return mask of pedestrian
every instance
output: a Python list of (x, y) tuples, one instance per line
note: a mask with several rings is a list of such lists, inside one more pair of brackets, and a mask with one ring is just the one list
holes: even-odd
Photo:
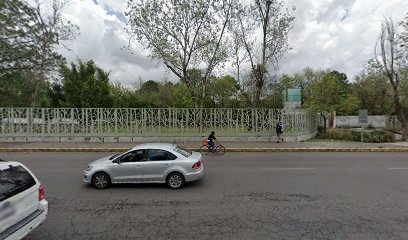
[(279, 143), (279, 141), (283, 142), (284, 141), (282, 137), (283, 131), (282, 123), (280, 122), (279, 121), (276, 125), (276, 131), (277, 139), (276, 143)]

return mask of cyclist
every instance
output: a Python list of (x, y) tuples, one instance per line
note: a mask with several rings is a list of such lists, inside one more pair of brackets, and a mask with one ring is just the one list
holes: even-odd
[(213, 153), (214, 153), (215, 145), (215, 141), (217, 140), (215, 136), (215, 131), (212, 131), (207, 140), (209, 145), (210, 145), (210, 148)]

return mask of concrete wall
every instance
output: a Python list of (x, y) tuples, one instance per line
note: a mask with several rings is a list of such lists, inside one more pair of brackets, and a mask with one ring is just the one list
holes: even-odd
[[(334, 128), (339, 127), (345, 127), (343, 126), (350, 127), (360, 127), (362, 123), (358, 123), (358, 116), (335, 116), (334, 121)], [(378, 128), (385, 128), (386, 126), (387, 121), (388, 117), (386, 116), (368, 116), (368, 123), (364, 125), (367, 126), (369, 125)]]
[[(89, 142), (102, 143), (106, 142), (110, 143), (123, 142), (170, 142), (174, 141), (179, 142), (196, 142), (200, 144), (202, 139), (208, 138), (207, 136), (197, 137), (198, 136), (192, 137), (0, 137), (0, 142), (76, 142)], [(264, 137), (265, 136), (248, 137), (244, 136), (236, 137), (229, 137), (217, 136), (221, 141), (234, 142), (265, 142), (276, 141), (276, 136)], [(317, 132), (312, 133), (304, 133), (296, 136), (290, 135), (283, 135), (284, 140), (287, 142), (297, 142), (304, 141), (311, 138), (315, 137)]]

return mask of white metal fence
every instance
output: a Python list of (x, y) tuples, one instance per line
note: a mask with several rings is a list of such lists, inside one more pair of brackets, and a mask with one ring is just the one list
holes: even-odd
[(286, 134), (292, 136), (315, 133), (317, 128), (317, 115), (307, 110), (299, 109), (289, 110), (279, 109), (221, 108), (0, 108), (0, 133), (2, 137), (88, 137), (92, 136), (99, 137), (119, 137), (136, 136), (140, 137), (159, 136), (175, 137), (180, 136), (203, 136), (214, 130), (220, 136), (243, 136), (250, 137), (255, 136), (268, 137), (275, 134), (275, 126), (277, 122), (282, 122)]

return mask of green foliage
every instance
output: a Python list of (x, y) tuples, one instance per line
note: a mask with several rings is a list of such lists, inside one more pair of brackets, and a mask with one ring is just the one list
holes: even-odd
[(360, 101), (357, 97), (351, 94), (347, 94), (346, 96), (342, 97), (339, 103), (338, 107), (336, 111), (336, 114), (342, 116), (353, 115), (357, 115), (358, 113), (357, 111), (360, 107), (361, 102)]
[(359, 99), (361, 103), (360, 108), (367, 109), (370, 115), (390, 115), (393, 111), (392, 86), (382, 73), (372, 71), (367, 73), (363, 73), (356, 77), (355, 81), (352, 85), (352, 90), (353, 94)]
[(173, 106), (179, 108), (186, 108), (193, 107), (194, 105), (186, 84), (184, 83), (179, 83), (174, 86), (173, 99)]
[[(61, 11), (64, 5), (63, 0), (37, 1), (12, 0), (0, 1), (0, 91), (5, 99), (1, 99), (0, 105), (32, 107), (51, 106), (56, 102), (51, 98), (52, 94), (51, 86), (48, 82), (52, 71), (53, 71), (66, 60), (56, 50), (57, 46), (63, 41), (73, 39), (75, 34), (75, 26), (69, 22), (64, 22), (61, 17)], [(16, 87), (10, 87), (10, 83), (14, 83)]]
[(158, 94), (159, 98), (157, 104), (158, 107), (172, 107), (174, 104), (173, 91), (174, 93), (174, 84), (170, 82), (164, 82), (159, 85), (159, 90)]
[(54, 0), (50, 1), (52, 12), (47, 13), (43, 13), (41, 4), (38, 0), (35, 7), (30, 6), (27, 1), (21, 0), (8, 0), (4, 1), (0, 1), (0, 24), (1, 28), (0, 35), (0, 74), (9, 71), (20, 70), (24, 69), (47, 70), (59, 65), (63, 61), (63, 57), (55, 51), (55, 47), (60, 44), (61, 41), (73, 38), (74, 26), (70, 23), (64, 23), (61, 18), (61, 11), (63, 4), (58, 0)]
[(225, 76), (223, 77), (217, 78), (211, 81), (208, 88), (207, 98), (206, 100), (207, 104), (206, 105), (210, 107), (229, 107), (233, 101), (237, 98), (238, 91), (238, 87), (236, 82), (234, 78), (230, 76)]
[(111, 84), (110, 87), (110, 95), (112, 99), (113, 104), (112, 107), (117, 108), (141, 108), (150, 107), (149, 103), (147, 102), (139, 96), (136, 91), (131, 91), (133, 90), (128, 89), (117, 83), (115, 84)]
[[(361, 132), (356, 130), (344, 129), (328, 129), (326, 133), (327, 134), (320, 133), (318, 137), (322, 139), (344, 140), (347, 141), (357, 141), (357, 142), (361, 141)], [(380, 130), (376, 130), (372, 131), (365, 131), (363, 132), (364, 142), (372, 143), (391, 142), (395, 141), (393, 133), (388, 131)]]
[(110, 94), (109, 73), (96, 66), (92, 60), (85, 63), (79, 60), (78, 66), (72, 63), (70, 68), (63, 64), (60, 69), (60, 73), (63, 80), (63, 86), (64, 98), (61, 105), (64, 107), (75, 107), (79, 108), (84, 107), (111, 107), (113, 104), (113, 100)]
[(325, 75), (321, 81), (314, 82), (307, 86), (308, 100), (304, 105), (319, 113), (329, 113), (334, 111), (347, 112), (354, 112), (358, 107), (358, 100), (354, 97), (350, 95), (346, 84), (344, 84), (344, 80), (341, 79), (335, 74), (330, 73)]
[(38, 72), (23, 70), (17, 71), (10, 71), (1, 76), (0, 77), (0, 107), (47, 107), (51, 106), (50, 98), (49, 100), (48, 95), (50, 89), (50, 84), (42, 79), (38, 77)]
[(30, 99), (31, 95), (27, 86), (27, 77), (20, 72), (12, 72), (0, 78), (0, 107), (26, 107), (30, 106)]
[(156, 82), (152, 80), (150, 80), (142, 84), (141, 89), (140, 87), (140, 92), (143, 93), (149, 94), (158, 92), (159, 90), (159, 84)]
[(148, 107), (158, 107), (158, 103), (160, 98), (159, 91), (160, 87), (158, 83), (152, 80), (146, 81), (148, 82), (143, 83), (141, 87), (137, 92), (141, 99), (146, 103)]
[[(400, 90), (401, 100), (401, 104), (406, 110), (408, 112), (408, 65), (400, 70), (400, 86), (401, 92)], [(407, 49), (407, 53), (406, 53), (408, 56), (408, 46)], [(407, 35), (408, 33), (408, 27), (407, 28)], [(407, 26), (408, 26), (408, 22), (407, 22)], [(408, 45), (408, 40), (407, 43)], [(407, 20), (408, 21), (408, 17)], [(408, 113), (406, 114), (408, 115)]]
[(304, 86), (304, 106), (310, 108), (315, 111), (322, 114), (323, 117), (330, 112), (336, 111), (337, 115), (355, 115), (361, 104), (359, 99), (352, 94), (350, 82), (349, 84), (346, 74), (335, 71), (327, 71), (322, 75), (323, 72), (316, 72), (312, 77), (309, 70), (309, 78), (310, 78)]

